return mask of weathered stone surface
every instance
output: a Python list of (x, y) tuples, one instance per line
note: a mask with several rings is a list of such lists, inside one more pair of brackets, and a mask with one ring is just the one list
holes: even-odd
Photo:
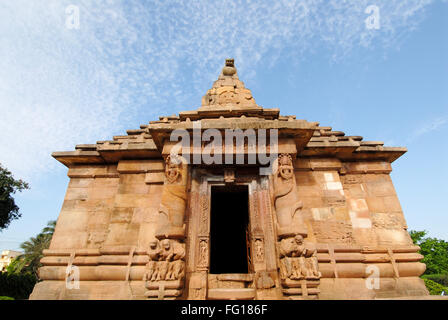
[[(229, 59), (217, 80), (204, 96), (198, 109), (160, 118), (108, 141), (77, 145), (74, 151), (53, 153), (54, 157), (68, 167), (69, 183), (50, 248), (44, 251), (39, 282), (34, 289), (30, 299), (346, 299), (411, 298), (429, 295), (420, 277), (426, 268), (407, 231), (406, 222), (390, 176), (392, 162), (406, 152), (405, 148), (385, 147), (381, 141), (365, 141), (359, 136), (347, 136), (342, 132), (291, 116), (279, 116), (279, 109), (267, 109), (257, 105), (251, 93), (239, 79), (233, 60)], [(213, 246), (212, 189), (219, 186), (225, 192), (247, 187), (248, 224), (244, 234), (247, 257), (247, 273), (211, 273), (211, 257)], [(179, 129), (191, 138), (199, 123), (202, 131), (213, 128), (224, 138), (227, 130), (250, 130), (255, 134), (273, 129), (278, 133), (278, 146), (251, 146), (245, 141), (241, 148), (225, 149), (222, 144), (214, 149), (214, 154), (233, 158), (242, 155), (243, 163), (225, 164), (187, 161), (207, 150), (208, 141), (189, 146), (190, 156), (182, 157), (172, 151), (177, 141), (170, 141), (171, 133)], [(271, 175), (259, 175), (261, 162), (247, 163), (248, 157), (261, 155), (264, 150), (275, 153)], [(230, 196), (225, 209), (234, 210), (234, 200)], [(225, 234), (233, 237), (236, 231), (231, 224)], [(79, 290), (66, 285), (72, 280), (78, 281)], [(226, 243), (225, 250), (217, 254), (227, 257), (230, 253)]]
[(145, 183), (149, 184), (162, 183), (163, 183), (164, 179), (164, 174), (159, 172), (156, 172), (152, 173), (148, 173), (146, 174)]
[(117, 171), (121, 173), (137, 173), (156, 172), (160, 172), (164, 170), (164, 165), (163, 161), (157, 160), (121, 160), (118, 165)]

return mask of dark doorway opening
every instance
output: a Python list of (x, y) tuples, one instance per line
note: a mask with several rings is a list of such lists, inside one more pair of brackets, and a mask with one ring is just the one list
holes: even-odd
[(248, 262), (247, 233), (249, 220), (248, 203), (249, 198), (248, 191), (248, 186), (212, 186), (211, 193), (211, 217), (210, 240), (210, 273), (214, 274), (227, 273), (248, 273)]

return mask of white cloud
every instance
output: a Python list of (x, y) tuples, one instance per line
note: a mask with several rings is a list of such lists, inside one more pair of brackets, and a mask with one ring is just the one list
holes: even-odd
[(420, 126), (414, 131), (413, 138), (417, 138), (418, 137), (426, 134), (439, 129), (447, 124), (448, 124), (448, 116), (441, 116), (431, 119), (431, 120), (424, 123)]
[[(292, 56), (299, 60), (305, 54), (324, 46), (332, 59), (347, 55), (356, 47), (388, 47), (418, 25), (430, 0), (386, 1), (375, 1), (381, 10), (381, 30), (369, 30), (365, 28), (365, 8), (373, 2), (365, 0), (343, 1), (298, 1), (288, 0), (266, 1), (158, 1), (145, 2), (133, 1), (76, 1), (48, 0), (44, 1), (4, 0), (0, 5), (0, 107), (2, 133), (0, 137), (0, 161), (6, 165), (19, 177), (31, 177), (54, 168), (55, 162), (48, 156), (54, 150), (72, 150), (75, 143), (93, 143), (97, 140), (106, 139), (127, 128), (135, 128), (158, 115), (198, 107), (201, 96), (216, 77), (226, 57), (234, 56), (240, 74), (254, 77), (254, 69), (263, 65), (274, 65), (279, 57)], [(70, 3), (80, 7), (80, 30), (70, 30), (65, 27), (65, 9)]]

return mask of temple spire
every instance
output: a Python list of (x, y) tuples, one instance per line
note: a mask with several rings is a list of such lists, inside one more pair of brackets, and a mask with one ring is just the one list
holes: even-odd
[(218, 78), (214, 83), (211, 89), (209, 89), (202, 99), (202, 108), (213, 107), (227, 107), (233, 109), (261, 108), (256, 103), (250, 90), (245, 87), (243, 82), (239, 80), (236, 67), (235, 68), (234, 59), (229, 58), (225, 60), (225, 64)]

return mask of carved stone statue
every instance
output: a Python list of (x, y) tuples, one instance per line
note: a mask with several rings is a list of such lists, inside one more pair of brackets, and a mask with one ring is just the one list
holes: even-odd
[(165, 173), (167, 181), (171, 184), (172, 184), (178, 181), (178, 180), (181, 176), (181, 169), (182, 163), (179, 163), (180, 159), (175, 159), (170, 156), (168, 156), (166, 162)]
[(316, 249), (312, 250), (306, 247), (303, 241), (303, 237), (299, 234), (293, 237), (284, 238), (279, 242), (280, 265), (280, 273), (281, 279), (285, 279), (298, 280), (306, 278), (309, 279), (320, 278), (321, 274), (318, 270), (317, 251)]
[(150, 242), (150, 247), (148, 251), (149, 261), (144, 279), (146, 281), (152, 281), (175, 280), (182, 279), (185, 273), (185, 261), (184, 263), (185, 253), (184, 244), (179, 242), (178, 240), (163, 239), (160, 243), (156, 240)]
[(314, 250), (310, 258), (309, 257), (307, 261), (308, 263), (308, 270), (311, 270), (312, 277), (313, 276), (317, 278), (320, 278), (322, 275), (318, 268), (317, 250)]
[(295, 247), (294, 239), (292, 238), (285, 238), (280, 241), (279, 245), (280, 263), (280, 275), (282, 279), (291, 278), (293, 275), (293, 262), (292, 258)]
[(173, 249), (171, 245), (171, 243), (169, 239), (163, 239), (161, 242), (161, 254), (160, 252), (161, 260), (164, 261), (170, 261), (172, 257), (174, 254)]
[(158, 274), (156, 280), (166, 280), (167, 278), (168, 273), (169, 269), (169, 260), (170, 262), (172, 255), (173, 257), (173, 250), (170, 243), (169, 239), (165, 239), (161, 241), (161, 252), (160, 254), (161, 260), (158, 264)]
[(303, 237), (300, 235), (296, 235), (292, 240), (292, 246), (293, 248), (291, 253), (292, 259), (292, 273), (290, 277), (292, 279), (302, 279), (306, 274), (306, 269), (305, 256), (307, 250), (303, 244)]
[(255, 242), (255, 248), (256, 260), (260, 262), (264, 260), (264, 251), (263, 240), (261, 239), (256, 239)]
[(199, 257), (199, 264), (202, 265), (206, 265), (207, 261), (208, 249), (208, 245), (206, 240), (202, 239), (200, 242), (199, 247), (199, 252), (200, 250)]
[(293, 223), (293, 219), (298, 210), (302, 208), (302, 203), (298, 198), (297, 189), (294, 174), (294, 170), (291, 156), (287, 154), (281, 154), (277, 161), (278, 167), (273, 177), (275, 210), (277, 215), (278, 231), (279, 238), (280, 237), (290, 236), (294, 234), (297, 228)]
[(150, 242), (148, 252), (147, 251), (149, 258), (149, 262), (147, 265), (147, 271), (145, 275), (145, 280), (149, 281), (153, 281), (157, 279), (158, 275), (158, 266), (157, 264), (160, 258), (161, 248), (160, 248), (158, 240), (154, 240)]
[[(165, 165), (165, 179), (159, 209), (159, 213), (155, 237), (160, 240), (160, 252), (158, 252), (158, 260), (154, 260), (151, 256), (152, 252), (147, 253), (150, 257), (150, 262), (148, 265), (148, 273), (152, 273), (151, 277), (146, 276), (147, 281), (148, 295), (151, 296), (157, 295), (159, 299), (165, 295), (165, 293), (163, 281), (178, 281), (174, 286), (175, 290), (171, 294), (177, 296), (181, 294), (184, 285), (185, 267), (185, 244), (182, 242), (185, 237), (185, 228), (184, 219), (186, 207), (187, 195), (188, 168), (186, 160), (182, 157), (177, 155), (170, 155), (166, 158)], [(153, 292), (154, 288), (158, 288), (158, 291)]]
[(166, 160), (165, 169), (165, 174), (166, 180), (164, 184), (161, 201), (159, 209), (159, 215), (158, 226), (156, 232), (156, 237), (160, 239), (167, 238), (183, 238), (185, 233), (184, 218), (186, 208), (187, 192), (187, 165), (185, 159), (179, 156), (168, 156)]
[(183, 261), (185, 257), (185, 253), (184, 244), (181, 243), (175, 240), (171, 240), (172, 247), (172, 251), (171, 260), (168, 272), (167, 279), (172, 280), (176, 280), (181, 279), (184, 275), (185, 262)]

